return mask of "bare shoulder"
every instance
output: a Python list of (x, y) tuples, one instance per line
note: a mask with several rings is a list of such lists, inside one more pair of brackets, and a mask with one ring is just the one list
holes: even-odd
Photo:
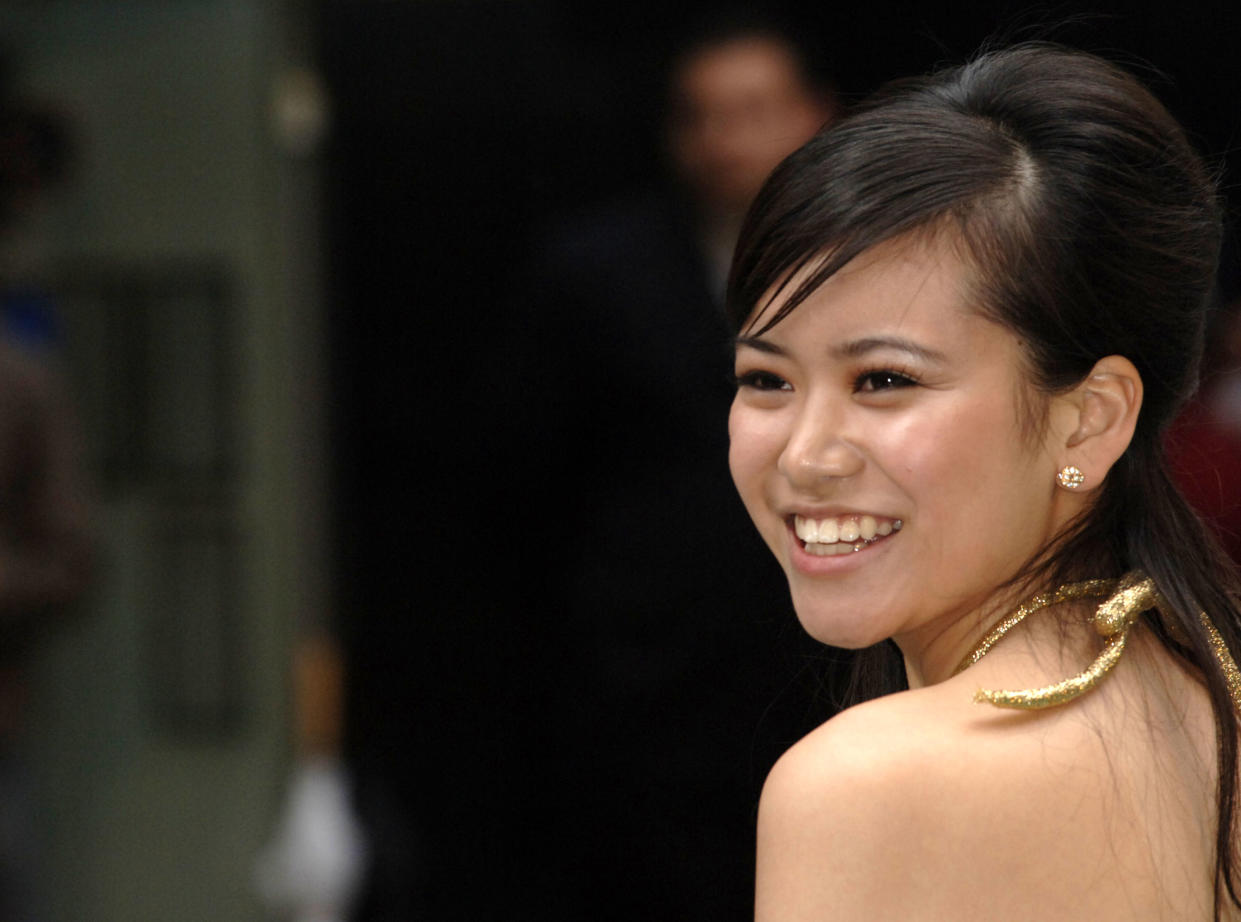
[(957, 729), (939, 714), (925, 713), (917, 693), (900, 693), (855, 706), (837, 715), (794, 745), (775, 765), (764, 788), (763, 805), (773, 811), (785, 802), (801, 811), (825, 800), (817, 796), (808, 801), (804, 795), (833, 795), (845, 789), (854, 795), (848, 801), (859, 811), (870, 806), (855, 795), (870, 790), (883, 791), (886, 804), (894, 793), (910, 790), (905, 783), (928, 781), (940, 767), (955, 761), (961, 750), (952, 743)]
[[(857, 797), (850, 798), (856, 809), (886, 810), (904, 800), (928, 814), (936, 804), (925, 795), (966, 788), (978, 796), (991, 788), (998, 769), (1004, 765), (1009, 781), (1026, 772), (1019, 757), (1027, 750), (1043, 747), (1054, 730), (1025, 714), (1014, 720), (1011, 715), (978, 707), (959, 683), (949, 690), (946, 685), (894, 694), (847, 709), (798, 742), (776, 763), (764, 791), (764, 800), (776, 805), (786, 797), (804, 806), (803, 793), (869, 792), (882, 793), (882, 798), (864, 803)], [(1047, 766), (1029, 770), (1030, 777), (1038, 777)]]
[(971, 757), (965, 742), (970, 734), (962, 722), (949, 719), (933, 705), (934, 696), (919, 692), (904, 692), (859, 705), (842, 712), (794, 745), (775, 765), (764, 786), (760, 810), (760, 830), (824, 837), (838, 845), (844, 835), (849, 843), (849, 853), (855, 856), (869, 847), (887, 847), (894, 832), (906, 837), (920, 826), (935, 827), (945, 818), (939, 815), (958, 788), (978, 789), (969, 776), (977, 772), (981, 781), (988, 779), (988, 770)]
[[(891, 918), (913, 919), (1084, 918), (1082, 896), (1099, 875), (1078, 857), (1066, 859), (1065, 843), (1103, 823), (1088, 771), (1080, 779), (1080, 746), (1090, 735), (1062, 718), (1003, 714), (978, 708), (960, 683), (893, 695), (846, 710), (798, 743), (775, 765), (764, 788), (759, 814), (757, 922), (799, 922), (803, 920)], [(1057, 874), (1081, 871), (1081, 889), (1054, 887)], [(1058, 898), (1074, 901), (1061, 907)]]

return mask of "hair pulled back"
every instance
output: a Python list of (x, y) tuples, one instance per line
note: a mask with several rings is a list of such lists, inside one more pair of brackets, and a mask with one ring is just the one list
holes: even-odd
[[(1067, 579), (1115, 576), (1140, 567), (1156, 581), (1168, 609), (1145, 617), (1164, 645), (1203, 673), (1220, 726), (1216, 916), (1223, 890), (1240, 906), (1232, 869), (1237, 732), (1228, 690), (1198, 615), (1205, 610), (1237, 657), (1241, 636), (1236, 572), (1168, 478), (1161, 435), (1195, 388), (1219, 256), (1221, 220), (1213, 179), (1174, 118), (1133, 76), (1099, 57), (1046, 44), (1029, 44), (983, 54), (966, 65), (890, 85), (844, 119), (815, 137), (778, 167), (758, 196), (745, 223), (734, 260), (726, 305), (735, 328), (770, 329), (851, 259), (882, 242), (905, 234), (930, 234), (957, 247), (972, 269), (972, 307), (1011, 330), (1024, 344), (1031, 383), (1042, 394), (1060, 393), (1082, 382), (1099, 359), (1116, 353), (1132, 360), (1144, 383), (1144, 400), (1131, 445), (1109, 474), (1091, 507), (1028, 571), (1048, 588)], [(876, 674), (900, 674), (884, 656), (895, 652), (888, 643), (856, 662)], [(805, 278), (774, 311), (769, 305), (794, 276)]]

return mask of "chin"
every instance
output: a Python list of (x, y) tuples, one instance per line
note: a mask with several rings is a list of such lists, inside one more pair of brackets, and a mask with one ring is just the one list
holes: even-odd
[(872, 619), (865, 619), (857, 622), (851, 621), (844, 622), (832, 612), (804, 608), (795, 602), (794, 607), (799, 622), (807, 634), (820, 643), (842, 649), (857, 650), (872, 646), (889, 638), (889, 634), (876, 630)]

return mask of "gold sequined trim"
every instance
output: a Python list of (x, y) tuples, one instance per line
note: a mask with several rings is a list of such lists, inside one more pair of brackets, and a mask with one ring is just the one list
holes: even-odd
[[(1006, 708), (1039, 709), (1056, 706), (1073, 700), (1095, 687), (1114, 667), (1123, 651), (1130, 629), (1142, 612), (1163, 605), (1163, 601), (1151, 579), (1139, 571), (1134, 571), (1117, 580), (1094, 580), (1064, 585), (1052, 592), (1036, 595), (997, 622), (954, 671), (955, 676), (977, 662), (1006, 634), (1031, 614), (1051, 606), (1085, 598), (1107, 598), (1099, 607), (1093, 620), (1097, 631), (1106, 639), (1104, 649), (1092, 664), (1080, 674), (1064, 681), (1033, 689), (1007, 691), (979, 689), (974, 696), (975, 701)], [(1221, 635), (1203, 611), (1199, 616), (1215, 657), (1221, 668), (1235, 712), (1241, 716), (1241, 672)]]
[(1007, 691), (980, 689), (975, 693), (974, 700), (981, 703), (989, 703), (999, 707), (1018, 709), (1042, 709), (1064, 704), (1079, 697), (1095, 687), (1108, 674), (1118, 661), (1126, 643), (1127, 631), (1108, 638), (1103, 651), (1087, 669), (1078, 675), (1066, 680), (1039, 688)]
[[(1096, 629), (1105, 639), (1104, 649), (1090, 666), (1077, 676), (1040, 688), (1010, 691), (979, 689), (974, 701), (989, 703), (999, 707), (1022, 709), (1042, 709), (1067, 703), (1096, 687), (1118, 662), (1130, 629), (1142, 612), (1157, 606), (1160, 600), (1154, 581), (1137, 570), (1118, 580), (1096, 580), (1066, 585), (1051, 593), (1035, 596), (996, 624), (953, 673), (959, 673), (982, 658), (1000, 638), (1032, 613), (1046, 607), (1077, 599), (1107, 597), (1097, 610), (1094, 620)], [(1234, 704), (1241, 700), (1241, 674), (1237, 674)]]
[(1224, 674), (1227, 687), (1235, 711), (1241, 715), (1241, 674), (1236, 663), (1222, 637), (1204, 611), (1200, 616), (1201, 621), (1208, 635), (1209, 642)]
[(1118, 581), (1113, 579), (1099, 579), (1063, 585), (1050, 593), (1038, 594), (1024, 602), (1015, 610), (997, 622), (975, 648), (954, 670), (953, 675), (958, 674), (977, 662), (1007, 633), (1030, 615), (1044, 608), (1084, 598), (1101, 598), (1113, 593)]

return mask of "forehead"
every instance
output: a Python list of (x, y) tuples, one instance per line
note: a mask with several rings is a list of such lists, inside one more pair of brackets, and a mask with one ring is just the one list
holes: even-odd
[[(974, 270), (942, 235), (919, 234), (894, 238), (867, 249), (826, 279), (769, 332), (776, 333), (784, 324), (812, 313), (840, 328), (878, 325), (888, 327), (912, 324), (942, 326), (982, 319), (972, 305)], [(831, 256), (829, 252), (813, 260), (766, 291), (742, 328), (748, 335), (762, 329)]]
[(679, 68), (675, 82), (675, 96), (684, 104), (713, 100), (718, 97), (726, 98), (800, 89), (802, 81), (792, 52), (777, 40), (760, 36), (740, 38), (706, 48), (692, 55)]

